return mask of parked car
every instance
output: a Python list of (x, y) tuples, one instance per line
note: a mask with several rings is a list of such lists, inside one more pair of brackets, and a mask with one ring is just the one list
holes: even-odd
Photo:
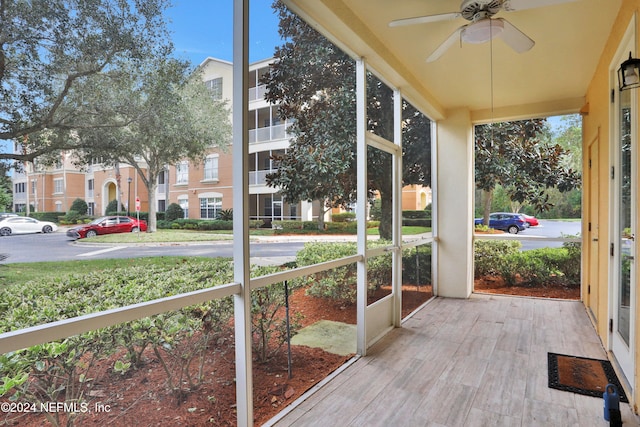
[(47, 221), (40, 221), (30, 217), (14, 216), (10, 216), (0, 220), (0, 236), (8, 236), (12, 234), (44, 233), (50, 233), (56, 231), (58, 227), (55, 223)]
[(67, 231), (66, 236), (76, 239), (91, 237), (108, 234), (147, 231), (147, 222), (136, 218), (127, 216), (105, 216), (96, 219), (89, 223), (71, 228)]
[[(491, 213), (489, 217), (489, 227), (494, 229), (506, 231), (511, 234), (515, 234), (526, 229), (527, 227), (527, 223), (522, 215), (523, 214), (515, 213), (497, 212), (499, 213)], [(483, 224), (483, 218), (475, 218), (475, 225)]]
[(539, 223), (538, 219), (534, 216), (523, 214), (522, 215), (527, 223), (530, 225), (528, 226), (538, 226), (539, 224)]

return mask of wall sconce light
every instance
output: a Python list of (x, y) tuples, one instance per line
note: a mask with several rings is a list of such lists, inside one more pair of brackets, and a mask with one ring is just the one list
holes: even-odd
[(629, 55), (629, 59), (625, 60), (621, 65), (618, 71), (619, 87), (621, 91), (634, 88), (640, 87), (640, 59), (632, 58), (632, 55), (630, 51)]

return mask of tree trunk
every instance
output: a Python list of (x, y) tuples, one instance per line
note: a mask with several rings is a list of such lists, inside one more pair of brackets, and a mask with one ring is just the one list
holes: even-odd
[(325, 222), (324, 218), (326, 213), (331, 208), (323, 209), (322, 206), (323, 206), (321, 203), (320, 212), (318, 216), (318, 230), (320, 231), (324, 231), (325, 229)]
[(149, 178), (147, 187), (148, 193), (148, 211), (147, 232), (154, 232), (157, 230), (156, 211), (157, 213), (156, 204), (157, 206), (156, 199), (157, 179)]
[(493, 191), (482, 190), (483, 200), (483, 224), (487, 226), (489, 226), (489, 218), (491, 210)]
[(380, 191), (381, 209), (381, 216), (379, 228), (379, 235), (381, 239), (388, 240), (392, 240), (393, 236), (393, 201), (390, 193)]

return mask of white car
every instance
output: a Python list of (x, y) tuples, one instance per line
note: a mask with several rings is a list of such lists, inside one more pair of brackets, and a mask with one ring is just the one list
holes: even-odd
[(55, 223), (47, 221), (41, 221), (28, 217), (16, 216), (6, 218), (0, 221), (0, 236), (8, 236), (12, 234), (43, 233), (50, 233), (56, 231), (58, 227)]

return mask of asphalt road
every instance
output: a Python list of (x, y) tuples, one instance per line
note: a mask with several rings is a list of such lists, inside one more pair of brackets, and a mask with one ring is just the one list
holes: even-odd
[[(188, 244), (140, 245), (98, 245), (85, 243), (81, 240), (75, 242), (69, 239), (62, 231), (49, 234), (14, 235), (0, 238), (0, 254), (10, 255), (4, 262), (11, 263), (45, 261), (63, 261), (89, 259), (125, 258), (161, 256), (192, 256), (215, 257), (233, 257), (233, 246), (231, 241)], [(275, 259), (293, 258), (298, 251), (303, 247), (303, 242), (258, 242), (250, 244), (250, 256), (266, 260)]]
[[(233, 257), (233, 246), (231, 241), (220, 241), (208, 243), (149, 245), (98, 245), (85, 243), (81, 240), (75, 242), (69, 239), (63, 231), (48, 234), (14, 235), (0, 238), (0, 254), (10, 255), (4, 262), (9, 263), (44, 261), (63, 261), (87, 259), (123, 258), (167, 256)], [(580, 231), (580, 222), (571, 222), (542, 220), (539, 227), (532, 227), (516, 235), (505, 234), (504, 238), (514, 238), (523, 241), (523, 250), (551, 246), (562, 246), (561, 242), (547, 241), (543, 238), (555, 238), (563, 235), (578, 235)], [(298, 241), (280, 242), (252, 242), (250, 246), (250, 254), (252, 261), (259, 263), (284, 262), (289, 259), (293, 259), (305, 243)]]

